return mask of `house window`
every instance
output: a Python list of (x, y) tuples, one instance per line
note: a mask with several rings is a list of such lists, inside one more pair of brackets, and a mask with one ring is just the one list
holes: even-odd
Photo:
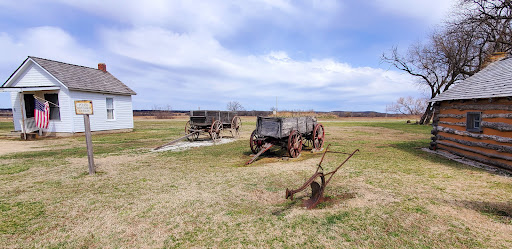
[(50, 102), (49, 104), (50, 114), (50, 120), (60, 120), (60, 109), (58, 105), (59, 105), (58, 95), (57, 93), (53, 93), (51, 94), (44, 94), (44, 99)]
[(474, 132), (480, 132), (482, 131), (481, 126), (481, 112), (468, 112), (467, 114), (466, 129), (467, 131)]
[(114, 120), (114, 103), (113, 98), (106, 98), (106, 102), (107, 116), (107, 120)]

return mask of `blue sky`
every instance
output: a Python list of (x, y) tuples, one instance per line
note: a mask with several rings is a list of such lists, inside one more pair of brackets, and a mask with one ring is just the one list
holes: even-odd
[[(85, 1), (63, 0), (26, 0), (22, 1), (0, 0), (0, 79), (3, 83), (27, 56), (36, 56), (96, 68), (98, 62), (107, 63), (107, 70), (138, 93), (133, 99), (134, 109), (172, 108), (176, 110), (203, 109), (225, 109), (228, 101), (238, 101), (248, 110), (270, 110), (278, 97), (278, 109), (330, 111), (336, 110), (355, 111), (385, 111), (386, 106), (400, 97), (410, 96), (421, 97), (425, 93), (412, 78), (381, 62), (379, 56), (395, 45), (404, 50), (411, 44), (425, 39), (430, 31), (447, 18), (455, 0), (370, 0), (366, 1), (296, 0), (197, 1), (193, 0), (176, 1), (92, 0)], [(0, 93), (0, 108), (11, 107), (9, 93)]]

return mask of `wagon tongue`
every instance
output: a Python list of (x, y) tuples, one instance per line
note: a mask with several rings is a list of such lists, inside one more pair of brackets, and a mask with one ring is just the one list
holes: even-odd
[(274, 144), (269, 143), (265, 143), (257, 154), (254, 155), (252, 159), (247, 162), (246, 161), (246, 165), (250, 164), (256, 160), (261, 154), (270, 149), (273, 145)]

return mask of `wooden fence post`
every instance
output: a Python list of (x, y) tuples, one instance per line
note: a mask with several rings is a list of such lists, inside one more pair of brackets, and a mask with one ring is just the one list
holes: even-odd
[(85, 133), (87, 150), (89, 169), (89, 174), (91, 175), (95, 174), (95, 168), (93, 154), (92, 138), (90, 124), (89, 114), (83, 115), (84, 117)]

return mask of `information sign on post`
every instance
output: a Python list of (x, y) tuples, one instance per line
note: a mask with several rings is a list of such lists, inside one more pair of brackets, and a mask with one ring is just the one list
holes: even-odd
[(92, 115), (93, 113), (93, 108), (92, 101), (90, 100), (78, 100), (80, 101), (75, 101), (75, 111), (77, 115)]
[(93, 107), (92, 100), (80, 100), (74, 102), (75, 104), (75, 113), (78, 115), (83, 115), (84, 117), (85, 134), (86, 140), (87, 151), (89, 166), (89, 173), (90, 175), (95, 174), (95, 168), (93, 155), (92, 138), (91, 132), (89, 115), (93, 115)]

